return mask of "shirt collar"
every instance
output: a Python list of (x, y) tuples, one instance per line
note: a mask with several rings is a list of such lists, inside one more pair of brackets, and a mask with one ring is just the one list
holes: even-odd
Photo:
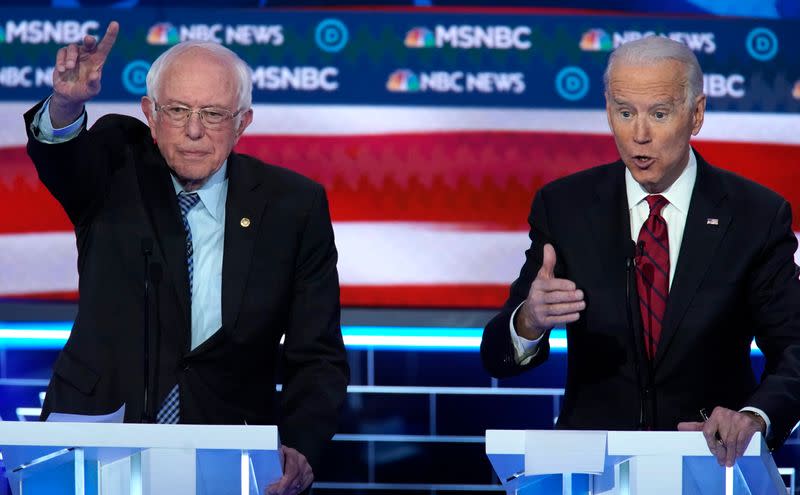
[[(201, 188), (196, 191), (203, 205), (217, 222), (222, 221), (222, 210), (223, 206), (220, 202), (221, 196), (223, 191), (227, 185), (227, 158), (221, 166), (206, 182)], [(176, 194), (177, 195), (184, 191), (183, 187), (177, 180), (174, 175), (170, 174)]]
[[(691, 197), (696, 180), (697, 170), (697, 160), (693, 149), (690, 149), (688, 163), (681, 174), (672, 185), (660, 194), (666, 198), (669, 202), (682, 213), (687, 214), (691, 200)], [(629, 210), (635, 207), (646, 198), (649, 194), (633, 177), (631, 173), (626, 166), (625, 175), (625, 181)]]

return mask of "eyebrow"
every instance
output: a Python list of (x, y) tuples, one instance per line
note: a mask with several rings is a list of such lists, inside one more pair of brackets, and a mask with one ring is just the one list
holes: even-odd
[[(648, 107), (649, 110), (660, 107), (674, 107), (676, 104), (675, 100), (672, 98), (657, 102), (653, 104)], [(614, 97), (613, 101), (616, 106), (625, 106), (630, 105), (626, 100), (622, 100)]]
[[(180, 105), (189, 108), (194, 108), (189, 104), (188, 103), (176, 100), (167, 100), (166, 105)], [(210, 108), (227, 109), (224, 105), (216, 104), (209, 104), (198, 107), (198, 108), (202, 109), (206, 108)]]

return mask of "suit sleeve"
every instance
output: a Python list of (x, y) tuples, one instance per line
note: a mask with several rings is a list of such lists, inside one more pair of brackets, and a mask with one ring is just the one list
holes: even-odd
[(769, 416), (772, 426), (772, 433), (768, 442), (771, 448), (776, 448), (783, 443), (800, 417), (800, 281), (798, 277), (799, 270), (794, 261), (794, 254), (797, 248), (797, 241), (792, 229), (790, 205), (784, 201), (779, 208), (770, 227), (768, 236), (750, 280), (751, 284), (748, 295), (754, 322), (756, 343), (764, 354), (766, 361), (761, 383), (747, 404), (761, 409)]
[(282, 417), (280, 427), (282, 442), (304, 454), (313, 468), (318, 465), (322, 448), (336, 431), (338, 413), (346, 395), (349, 373), (340, 325), (339, 281), (336, 267), (337, 255), (325, 191), (319, 187), (308, 215), (298, 256), (290, 323), (286, 333), (283, 356), (284, 382), (281, 397)]
[(50, 144), (41, 142), (33, 135), (38, 131), (33, 125), (35, 116), (43, 104), (43, 100), (27, 112), (24, 116), (28, 138), (27, 151), (33, 162), (41, 181), (59, 202), (65, 210), (73, 225), (77, 226), (82, 223), (101, 200), (110, 174), (107, 148), (105, 144), (109, 140), (97, 136), (103, 132), (96, 129), (104, 126), (98, 124), (90, 131), (83, 129), (77, 137), (66, 142)]
[[(526, 370), (539, 365), (548, 359), (550, 350), (547, 334), (540, 342), (537, 354), (525, 365), (517, 364), (509, 326), (513, 312), (527, 297), (532, 283), (542, 264), (543, 248), (546, 243), (553, 243), (548, 224), (545, 193), (541, 189), (534, 198), (529, 218), (531, 245), (525, 254), (525, 262), (517, 279), (511, 284), (509, 296), (502, 309), (486, 326), (483, 333), (481, 345), (481, 357), (485, 368), (493, 377), (502, 378), (516, 375)], [(560, 271), (557, 263), (556, 274)]]

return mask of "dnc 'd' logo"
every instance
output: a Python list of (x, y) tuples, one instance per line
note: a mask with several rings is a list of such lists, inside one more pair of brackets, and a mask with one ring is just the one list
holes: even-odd
[(405, 37), (404, 43), (407, 48), (430, 48), (436, 46), (436, 41), (433, 33), (428, 29), (424, 27), (417, 27), (408, 31)]
[(595, 52), (604, 51), (611, 51), (613, 48), (612, 38), (602, 29), (591, 29), (582, 34), (580, 45), (580, 49), (583, 51), (591, 51)]
[(149, 29), (147, 37), (147, 43), (151, 45), (171, 45), (176, 44), (181, 40), (177, 28), (170, 23), (164, 23), (159, 23), (154, 25)]
[(420, 84), (418, 76), (413, 72), (407, 69), (400, 69), (395, 71), (390, 75), (386, 85), (387, 89), (391, 92), (407, 93), (408, 92), (418, 92), (420, 89)]

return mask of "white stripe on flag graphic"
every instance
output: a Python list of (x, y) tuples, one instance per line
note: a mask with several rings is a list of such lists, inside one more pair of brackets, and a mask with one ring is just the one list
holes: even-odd
[[(342, 285), (379, 286), (479, 284), (508, 284), (515, 279), (524, 260), (524, 252), (529, 246), (527, 233), (520, 231), (496, 231), (468, 230), (462, 225), (442, 223), (382, 222), (335, 222), (334, 227), (339, 257), (338, 266)], [(13, 295), (77, 291), (76, 254), (74, 235), (70, 232), (0, 235), (0, 295)], [(800, 263), (800, 250), (795, 255), (795, 262)]]
[[(406, 133), (447, 132), (453, 131), (537, 132), (610, 135), (605, 110), (560, 110), (505, 108), (459, 108), (396, 106), (255, 104), (254, 108), (254, 121), (246, 131), (246, 135), (293, 135), (304, 136), (371, 135)], [(732, 112), (707, 112), (702, 130), (695, 140), (787, 144), (800, 144), (800, 133), (795, 132), (800, 125), (800, 114), (783, 114)], [(20, 146), (25, 144), (26, 137), (20, 116), (34, 103), (0, 103), (0, 138), (0, 146)], [(107, 113), (127, 114), (143, 120), (139, 103), (88, 103), (87, 108), (90, 125)]]
[(0, 235), (0, 288), (0, 295), (10, 295), (76, 291), (78, 286), (77, 261), (77, 252), (74, 233), (70, 232), (46, 232), (23, 234)]

